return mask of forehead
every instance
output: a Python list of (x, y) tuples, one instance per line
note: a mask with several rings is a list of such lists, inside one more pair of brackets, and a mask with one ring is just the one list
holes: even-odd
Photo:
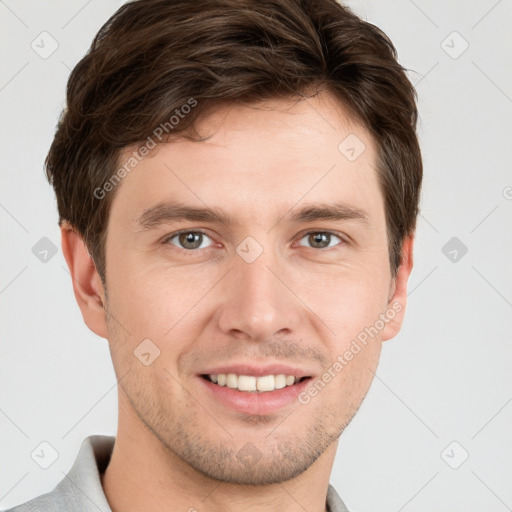
[[(341, 202), (360, 209), (369, 209), (371, 215), (383, 214), (383, 203), (376, 176), (376, 149), (374, 141), (366, 129), (355, 121), (331, 95), (324, 93), (299, 101), (276, 99), (249, 105), (228, 105), (215, 110), (198, 122), (197, 131), (205, 140), (194, 142), (183, 138), (161, 145), (140, 161), (118, 186), (111, 208), (111, 218), (121, 217), (135, 223), (149, 207), (172, 200), (199, 207), (212, 206), (234, 216), (241, 222), (271, 222), (271, 216), (281, 215), (294, 206), (310, 202)], [(128, 148), (119, 156), (120, 167), (136, 148)]]

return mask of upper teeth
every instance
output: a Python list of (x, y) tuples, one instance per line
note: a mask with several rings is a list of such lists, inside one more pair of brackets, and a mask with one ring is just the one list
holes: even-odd
[(282, 374), (261, 376), (259, 377), (243, 375), (238, 375), (231, 373), (227, 374), (211, 374), (208, 376), (211, 381), (221, 386), (226, 386), (233, 389), (237, 389), (241, 391), (271, 391), (292, 385), (300, 379), (292, 375), (286, 375)]

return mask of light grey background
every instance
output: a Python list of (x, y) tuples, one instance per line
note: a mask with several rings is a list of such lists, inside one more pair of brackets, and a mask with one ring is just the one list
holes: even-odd
[[(419, 95), (420, 134), (425, 166), (425, 181), (405, 326), (398, 337), (385, 343), (377, 376), (359, 413), (343, 435), (330, 481), (353, 512), (512, 511), (512, 350), (511, 346), (512, 276), (510, 258), (512, 243), (512, 29), (512, 4), (510, 0), (452, 1), (398, 0), (386, 1), (349, 1), (356, 12), (383, 29), (396, 45), (401, 63), (408, 68)], [(60, 247), (55, 198), (43, 175), (43, 164), (65, 96), (65, 86), (70, 70), (84, 54), (97, 30), (123, 2), (111, 0), (4, 1), (0, 1), (0, 37), (1, 177), (0, 210), (2, 262), (0, 266), (1, 347), (0, 360), (0, 507), (7, 508), (50, 490), (67, 474), (83, 439), (94, 432), (115, 435), (117, 422), (116, 382), (106, 341), (95, 336), (83, 324)], [(37, 466), (30, 454), (45, 440), (58, 451), (58, 458), (47, 470)], [(45, 236), (59, 249), (43, 263), (31, 249)], [(31, 42), (42, 53), (52, 50), (52, 37), (59, 47), (45, 59), (32, 49)]]

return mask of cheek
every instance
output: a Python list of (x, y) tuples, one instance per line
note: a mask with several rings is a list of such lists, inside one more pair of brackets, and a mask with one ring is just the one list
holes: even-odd
[(317, 274), (306, 279), (302, 275), (301, 295), (306, 303), (320, 320), (328, 327), (329, 335), (340, 350), (349, 342), (367, 328), (373, 326), (380, 316), (386, 309), (390, 282), (387, 275), (387, 269), (375, 265), (367, 268), (360, 266)]
[(340, 364), (339, 381), (337, 384), (337, 399), (339, 400), (341, 394), (346, 401), (354, 407), (358, 407), (367, 393), (372, 382), (376, 371), (380, 354), (381, 343), (375, 340), (365, 343), (351, 343), (350, 347), (341, 354), (337, 360)]
[(133, 345), (146, 338), (152, 339), (162, 349), (172, 341), (174, 347), (181, 339), (186, 343), (187, 339), (193, 337), (194, 328), (200, 324), (198, 316), (201, 308), (196, 306), (211, 290), (217, 280), (212, 267), (196, 268), (193, 272), (179, 267), (172, 268), (163, 266), (153, 268), (144, 261), (124, 261), (120, 258), (116, 267), (110, 274), (109, 306), (113, 314), (129, 333)]

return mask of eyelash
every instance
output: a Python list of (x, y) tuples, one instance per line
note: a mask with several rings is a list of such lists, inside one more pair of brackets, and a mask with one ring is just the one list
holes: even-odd
[[(203, 250), (198, 248), (194, 249), (187, 249), (183, 248), (169, 242), (174, 239), (178, 237), (182, 234), (194, 233), (195, 234), (201, 234), (209, 238), (213, 241), (211, 237), (205, 232), (201, 230), (182, 230), (168, 236), (163, 240), (162, 244), (168, 244), (172, 245), (180, 251), (183, 251), (187, 253), (196, 253)], [(313, 247), (308, 248), (313, 249), (324, 252), (334, 248), (339, 245), (343, 245), (347, 243), (346, 239), (340, 234), (336, 232), (327, 230), (312, 230), (305, 233), (300, 236), (299, 241), (311, 234), (325, 234), (336, 237), (341, 241), (339, 243), (331, 247), (330, 246), (323, 248), (318, 249)], [(209, 247), (203, 248), (203, 249), (207, 249)], [(303, 247), (308, 247), (306, 246), (300, 246)]]

